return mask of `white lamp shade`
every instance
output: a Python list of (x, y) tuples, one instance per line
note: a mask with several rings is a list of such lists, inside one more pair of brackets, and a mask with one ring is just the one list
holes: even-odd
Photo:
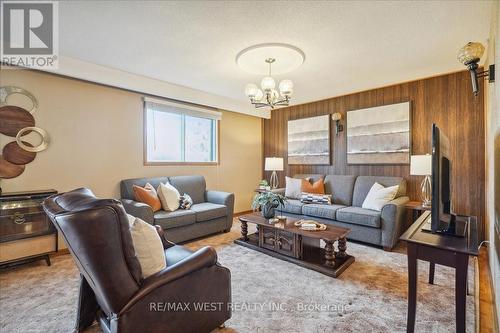
[(256, 94), (254, 98), (256, 101), (260, 101), (262, 100), (264, 95), (263, 94), (262, 90), (261, 89), (257, 89)]
[(258, 93), (258, 88), (255, 84), (251, 83), (250, 83), (245, 86), (245, 95), (250, 98), (255, 98)]
[(269, 91), (275, 88), (276, 84), (274, 79), (273, 78), (268, 76), (269, 77), (264, 77), (261, 82), (261, 86), (262, 90), (267, 91)]
[(288, 96), (292, 95), (293, 91), (293, 82), (290, 80), (282, 80), (279, 84), (279, 89), (282, 96)]
[(413, 155), (411, 156), (410, 167), (410, 175), (431, 175), (432, 173), (432, 156), (428, 154), (424, 155)]
[(283, 171), (284, 169), (283, 162), (283, 158), (275, 157), (266, 157), (265, 160), (265, 171)]

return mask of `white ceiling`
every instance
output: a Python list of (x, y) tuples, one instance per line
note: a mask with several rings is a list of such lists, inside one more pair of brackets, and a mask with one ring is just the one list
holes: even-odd
[(293, 105), (434, 75), (464, 69), (456, 59), (458, 49), (471, 40), (487, 44), (492, 1), (315, 1), (167, 1), (163, 2), (129, 1), (118, 2), (102, 1), (66, 1), (59, 4), (60, 53), (65, 56), (180, 85), (247, 103), (243, 90), (247, 82), (260, 82), (261, 76), (247, 73), (236, 65), (235, 58), (239, 51), (254, 44), (273, 42), (293, 44), (305, 52), (306, 60), (298, 69), (276, 79), (289, 78), (295, 82)]

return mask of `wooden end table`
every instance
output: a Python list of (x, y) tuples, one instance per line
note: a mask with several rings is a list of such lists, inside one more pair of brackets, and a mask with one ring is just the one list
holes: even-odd
[(414, 222), (421, 216), (423, 212), (431, 210), (431, 206), (423, 206), (422, 202), (416, 201), (407, 201), (403, 206), (408, 209), (412, 210), (412, 214), (413, 220), (412, 222)]
[[(466, 237), (461, 238), (422, 231), (422, 227), (430, 215), (430, 212), (426, 212), (399, 238), (407, 243), (408, 271), (408, 301), (407, 332), (412, 333), (415, 331), (415, 323), (417, 299), (417, 264), (418, 260), (430, 261), (431, 265), (438, 264), (454, 268), (455, 270), (455, 300), (456, 332), (465, 333), (467, 281), (467, 275), (469, 256), (478, 256), (478, 244), (477, 221), (476, 217), (457, 216), (457, 219), (468, 221), (468, 227)], [(433, 281), (434, 269), (432, 265), (432, 270), (429, 277), (429, 283), (431, 283), (431, 274)]]
[[(346, 237), (350, 229), (335, 226), (327, 225), (327, 229), (323, 231), (308, 231), (298, 228), (294, 224), (298, 219), (289, 217), (284, 221), (272, 224), (259, 213), (254, 211), (254, 213), (243, 215), (239, 217), (241, 224), (241, 233), (242, 237), (234, 241), (235, 243), (272, 256), (324, 274), (333, 277), (337, 277), (355, 261), (355, 258), (347, 253), (347, 244)], [(257, 227), (257, 232), (253, 234), (248, 235), (248, 223), (254, 223)], [(320, 240), (325, 241), (325, 248), (320, 248)], [(335, 251), (335, 242), (337, 242), (337, 251)]]

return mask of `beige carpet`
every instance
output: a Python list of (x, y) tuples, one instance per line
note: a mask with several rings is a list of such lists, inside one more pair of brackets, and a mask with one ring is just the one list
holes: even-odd
[[(240, 236), (237, 222), (230, 233), (215, 236), (187, 244), (194, 249), (207, 244), (217, 247), (220, 262), (231, 270), (234, 308), (233, 317), (226, 323), (227, 329), (217, 331), (221, 333), (238, 332), (298, 332), (324, 333), (331, 332), (406, 332), (406, 311), (407, 275), (405, 250), (401, 246), (391, 253), (372, 247), (348, 242), (348, 252), (356, 257), (356, 261), (337, 280), (234, 244), (231, 241)], [(69, 254), (54, 258), (52, 267), (48, 267), (41, 262), (0, 271), (0, 333), (52, 332), (73, 332), (77, 295), (78, 272)], [(441, 266), (436, 267), (435, 285), (427, 285), (428, 264), (419, 261), (419, 282), (416, 332), (454, 332), (454, 270)], [(467, 332), (474, 332), (474, 311), (473, 296), (468, 296), (467, 311)], [(98, 326), (90, 328), (87, 332), (101, 332)]]

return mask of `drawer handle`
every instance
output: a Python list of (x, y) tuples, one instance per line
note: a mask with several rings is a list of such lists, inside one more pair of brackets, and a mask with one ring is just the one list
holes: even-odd
[(13, 219), (14, 223), (18, 224), (22, 224), (26, 222), (26, 219), (23, 214), (19, 213), (15, 213), (13, 217)]

